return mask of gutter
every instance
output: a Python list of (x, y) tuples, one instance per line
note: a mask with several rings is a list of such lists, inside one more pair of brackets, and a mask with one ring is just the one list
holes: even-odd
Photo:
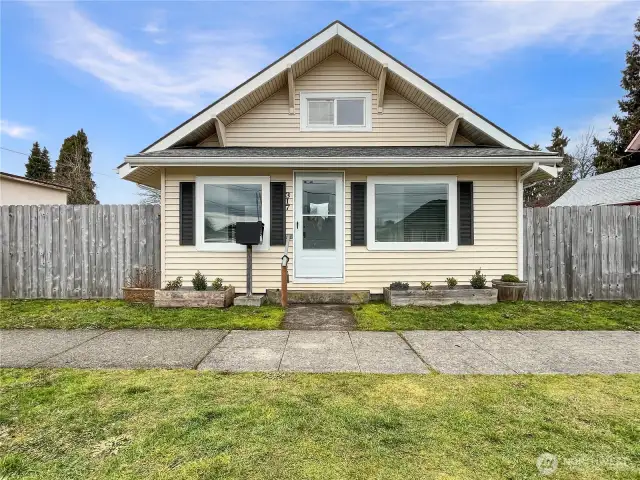
[(524, 201), (523, 197), (524, 187), (524, 181), (537, 172), (540, 168), (540, 162), (534, 162), (529, 170), (522, 174), (518, 170), (517, 187), (517, 225), (518, 229), (517, 248), (518, 259), (517, 262), (517, 275), (521, 281), (524, 281), (524, 244), (523, 211), (524, 207), (523, 205)]

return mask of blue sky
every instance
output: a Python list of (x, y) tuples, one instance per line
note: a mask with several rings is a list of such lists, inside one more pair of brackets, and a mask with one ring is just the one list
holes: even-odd
[(260, 2), (20, 2), (2, 1), (1, 6), (1, 170), (23, 175), (26, 156), (8, 151), (28, 152), (35, 139), (48, 148), (54, 161), (64, 138), (83, 127), (89, 138), (98, 197), (102, 203), (137, 203), (135, 185), (118, 179), (113, 170), (127, 154), (135, 153), (337, 18), (525, 142), (546, 144), (552, 128), (558, 124), (575, 141), (591, 127), (601, 136), (606, 134), (622, 91), (619, 85), (625, 51), (632, 45), (634, 20), (640, 13), (640, 3), (623, 1), (505, 2)]

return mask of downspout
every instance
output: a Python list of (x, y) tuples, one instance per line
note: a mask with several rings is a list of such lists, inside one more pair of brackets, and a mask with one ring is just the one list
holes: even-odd
[(534, 162), (529, 170), (522, 174), (521, 174), (519, 169), (517, 175), (517, 219), (518, 227), (517, 250), (517, 254), (518, 258), (517, 262), (517, 276), (523, 281), (524, 267), (524, 241), (523, 234), (524, 236), (523, 219), (523, 189), (524, 181), (539, 170), (539, 162)]

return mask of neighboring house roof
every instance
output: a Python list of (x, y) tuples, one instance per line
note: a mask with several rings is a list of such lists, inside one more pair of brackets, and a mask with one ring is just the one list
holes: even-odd
[(640, 152), (640, 130), (639, 130), (626, 149), (627, 152)]
[(498, 147), (475, 147), (461, 146), (457, 147), (425, 146), (408, 147), (404, 146), (335, 146), (333, 147), (217, 147), (176, 148), (138, 154), (127, 157), (126, 159), (145, 158), (226, 157), (301, 157), (305, 158), (322, 157), (455, 157), (459, 158), (474, 157), (535, 157), (540, 158), (549, 157), (554, 162), (558, 160), (556, 153)]
[(587, 178), (580, 180), (563, 195), (551, 205), (552, 207), (567, 206), (612, 205), (640, 202), (640, 166), (635, 166)]
[(336, 51), (374, 77), (379, 78), (384, 70), (387, 86), (409, 97), (417, 105), (446, 126), (459, 120), (458, 133), (478, 145), (498, 145), (518, 149), (530, 149), (526, 144), (496, 125), (395, 58), (339, 21), (335, 21), (318, 33), (302, 43), (267, 67), (144, 149), (143, 152), (163, 150), (173, 146), (192, 146), (216, 133), (217, 127), (223, 128), (266, 99), (324, 60)]
[(49, 188), (55, 190), (59, 190), (69, 192), (73, 191), (69, 188), (59, 184), (37, 180), (4, 172), (0, 172), (0, 179), (5, 177), (12, 180), (29, 184), (37, 185), (41, 187)]

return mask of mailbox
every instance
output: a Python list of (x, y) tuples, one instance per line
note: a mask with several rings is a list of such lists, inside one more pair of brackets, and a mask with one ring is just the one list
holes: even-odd
[(236, 243), (246, 245), (259, 245), (261, 242), (264, 229), (264, 223), (260, 221), (255, 222), (236, 222)]

